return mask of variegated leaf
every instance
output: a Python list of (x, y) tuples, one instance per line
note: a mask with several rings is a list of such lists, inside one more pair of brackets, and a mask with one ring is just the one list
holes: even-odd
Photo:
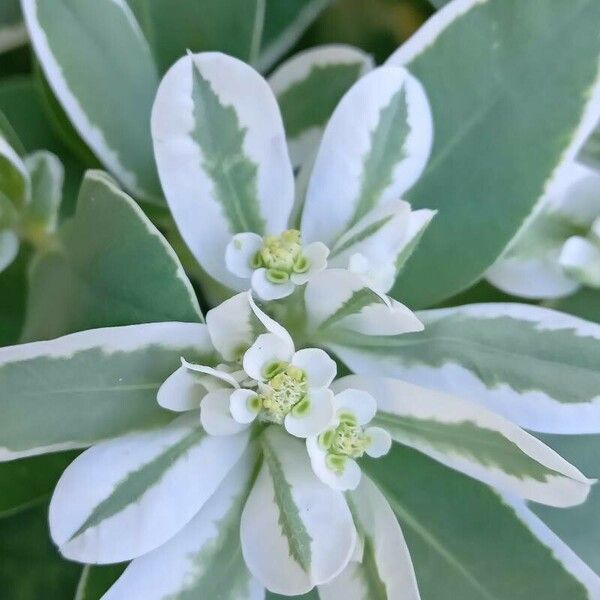
[(256, 66), (262, 72), (267, 72), (299, 39), (304, 32), (328, 5), (331, 4), (332, 0), (287, 0), (283, 3), (279, 0), (265, 0), (265, 20), (261, 38), (261, 46)]
[(315, 151), (321, 138), (323, 129), (338, 103), (346, 92), (360, 77), (373, 68), (374, 64), (372, 58), (357, 48), (344, 45), (326, 45), (306, 50), (295, 55), (279, 66), (269, 78), (269, 82), (276, 95), (282, 113), (293, 168), (299, 168)]
[(82, 185), (74, 218), (63, 226), (57, 235), (58, 241), (37, 258), (31, 268), (27, 316), (23, 336), (24, 341), (54, 338), (71, 332), (102, 327), (152, 322), (182, 321), (189, 322), (202, 320), (200, 308), (193, 288), (176, 254), (162, 235), (131, 197), (120, 190), (113, 180), (102, 171), (87, 171)]
[(328, 344), (353, 371), (360, 374), (394, 377), (451, 393), (482, 405), (531, 430), (553, 433), (592, 433), (600, 431), (600, 344), (600, 326), (556, 311), (531, 305), (489, 303), (426, 311), (416, 313), (426, 326), (423, 332), (391, 338), (342, 335), (330, 336)]
[(364, 377), (353, 375), (338, 380), (334, 385), (336, 391), (352, 388), (367, 391), (378, 401), (378, 412), (373, 422), (389, 431), (395, 441), (415, 448), (448, 466), (465, 473), (490, 485), (528, 499), (553, 506), (568, 506), (581, 503), (586, 499), (592, 482), (574, 467), (548, 447), (513, 423), (479, 406), (449, 395), (394, 379)]
[(572, 236), (587, 236), (595, 219), (600, 217), (600, 173), (577, 163), (572, 163), (568, 169), (564, 169), (559, 180), (553, 185), (551, 194), (547, 196), (540, 211), (510, 244), (508, 248), (486, 273), (487, 280), (506, 293), (526, 298), (544, 299), (565, 297), (575, 292), (581, 284), (561, 266), (560, 258), (565, 244)]
[(365, 462), (364, 467), (386, 497), (399, 520), (410, 550), (422, 597), (428, 600), (445, 600), (457, 598), (464, 600), (500, 599), (523, 600), (542, 598), (549, 600), (596, 600), (600, 591), (600, 580), (561, 540), (534, 526), (522, 511), (508, 504), (506, 499), (490, 488), (442, 465), (409, 448), (396, 445), (386, 457)]
[(368, 477), (363, 476), (359, 487), (347, 495), (358, 531), (361, 550), (356, 557), (357, 561), (351, 561), (344, 571), (330, 583), (319, 587), (319, 596), (321, 600), (385, 600), (397, 598), (404, 600), (421, 600), (409, 551), (397, 520), (385, 497)]
[(57, 485), (50, 504), (49, 521), (52, 538), (65, 557), (87, 563), (114, 563), (136, 558), (164, 544), (184, 527), (212, 495), (245, 451), (249, 438), (248, 431), (235, 436), (209, 436), (201, 427), (198, 412), (189, 412), (168, 425), (144, 432), (134, 432), (96, 444), (81, 455), (65, 470)]
[(433, 134), (429, 104), (421, 84), (403, 68), (386, 66), (376, 69), (359, 80), (342, 98), (325, 129), (307, 191), (302, 221), (302, 233), (307, 242), (322, 241), (331, 247), (346, 230), (355, 225), (378, 205), (399, 199), (416, 181), (425, 167), (431, 147)]
[(57, 226), (59, 210), (62, 199), (64, 176), (64, 169), (58, 157), (46, 151), (39, 151), (26, 157), (25, 164), (30, 176), (31, 186), (31, 199), (22, 218), (26, 234), (31, 240), (42, 239), (46, 235), (55, 231)]
[(266, 590), (249, 574), (241, 552), (239, 528), (242, 510), (250, 489), (256, 458), (253, 453), (248, 453), (231, 471), (217, 490), (196, 515), (180, 532), (165, 544), (152, 552), (133, 561), (120, 578), (103, 597), (104, 600), (128, 600), (134, 598), (143, 598), (147, 600), (189, 600), (193, 598), (230, 598), (234, 600), (263, 600)]
[(305, 303), (309, 327), (315, 340), (319, 338), (326, 343), (332, 335), (331, 330), (348, 330), (367, 335), (393, 335), (422, 330), (422, 325), (418, 318), (406, 307), (398, 302), (381, 296), (370, 288), (361, 277), (345, 269), (330, 269), (314, 275), (305, 288)]
[(23, 0), (22, 4), (25, 20), (35, 52), (50, 86), (78, 133), (102, 163), (136, 198), (162, 204), (160, 188), (153, 159), (149, 123), (151, 108), (158, 84), (158, 76), (150, 50), (139, 26), (125, 0), (96, 1), (92, 0)]
[[(600, 521), (596, 518), (600, 511), (600, 486), (594, 485), (585, 503), (567, 511), (547, 506), (532, 504), (529, 508), (549, 526), (554, 533), (563, 541), (600, 576)], [(600, 478), (600, 464), (598, 460), (600, 453), (600, 435), (538, 435), (542, 440), (590, 476)]]
[(263, 464), (244, 509), (241, 522), (241, 539), (244, 558), (252, 574), (271, 591), (287, 595), (299, 595), (307, 592), (314, 586), (329, 581), (343, 570), (350, 559), (355, 545), (356, 533), (351, 514), (342, 493), (327, 486), (318, 480), (312, 471), (304, 445), (282, 432), (280, 428), (271, 427), (263, 433), (260, 442), (263, 455)]
[[(453, 0), (429, 19), (385, 64), (403, 65), (422, 82), (431, 103), (435, 135), (434, 149), (424, 174), (405, 198), (416, 208), (438, 209), (440, 213), (397, 282), (392, 295), (422, 309), (439, 303), (473, 284), (492, 264), (538, 208), (538, 201), (550, 189), (561, 164), (572, 159), (600, 119), (600, 83), (598, 60), (600, 53), (600, 4), (595, 0), (577, 0), (567, 3), (542, 0)], [(477, 236), (477, 251), (467, 242)], [(552, 69), (548, 70), (548, 57), (553, 56)]]
[(246, 284), (227, 270), (224, 259), (225, 249), (234, 233), (247, 232), (280, 234), (286, 227), (293, 200), (293, 174), (289, 160), (281, 117), (273, 94), (265, 80), (249, 66), (236, 59), (217, 53), (203, 53), (182, 58), (168, 72), (161, 83), (152, 113), (152, 131), (156, 159), (164, 191), (180, 232), (192, 252), (209, 275), (233, 289), (246, 289)]
[(0, 461), (60, 450), (85, 447), (101, 440), (163, 424), (172, 416), (157, 405), (156, 394), (161, 384), (179, 365), (181, 356), (206, 364), (212, 362), (213, 350), (204, 324), (158, 323), (84, 331), (50, 341), (25, 344), (0, 349), (0, 413), (4, 416), (0, 421)]

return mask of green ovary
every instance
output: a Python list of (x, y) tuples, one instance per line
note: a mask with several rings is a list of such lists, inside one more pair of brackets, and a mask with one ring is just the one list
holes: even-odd
[(279, 236), (266, 236), (263, 240), (263, 245), (254, 257), (251, 264), (252, 268), (265, 268), (267, 272), (267, 278), (273, 283), (286, 283), (292, 273), (304, 273), (310, 268), (310, 260), (302, 254), (302, 239), (299, 230), (290, 229), (285, 231)]
[(267, 368), (267, 373), (275, 373), (268, 381), (268, 391), (261, 395), (262, 405), (262, 418), (267, 421), (281, 424), (286, 416), (297, 407), (305, 407), (307, 400), (307, 385), (304, 371), (293, 366), (277, 364)]

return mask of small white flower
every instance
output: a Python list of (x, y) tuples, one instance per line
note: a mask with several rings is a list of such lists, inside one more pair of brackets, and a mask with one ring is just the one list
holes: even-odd
[[(201, 423), (210, 435), (233, 435), (245, 429), (255, 421), (282, 425), (291, 435), (302, 438), (320, 433), (330, 424), (333, 416), (333, 392), (328, 388), (336, 376), (336, 364), (322, 349), (308, 348), (296, 351), (290, 334), (257, 307), (249, 294), (240, 294), (209, 314), (207, 321), (213, 343), (226, 361), (214, 367), (189, 363), (182, 358), (182, 368), (175, 372), (159, 390), (158, 402), (165, 407), (178, 410), (193, 408), (184, 394), (178, 394), (178, 407), (169, 404), (174, 388), (182, 385), (184, 379), (194, 372), (194, 384), (200, 383), (206, 392), (200, 404)], [(244, 347), (245, 335), (255, 335), (246, 325), (249, 306), (268, 332), (259, 334), (247, 350), (239, 354), (236, 361), (235, 345)]]
[(250, 279), (253, 290), (264, 300), (273, 300), (283, 298), (291, 294), (296, 286), (305, 284), (313, 274), (326, 269), (329, 250), (323, 243), (317, 242), (303, 246), (300, 231), (290, 229), (277, 236), (270, 235), (263, 237), (255, 233), (248, 232), (235, 235), (227, 246), (225, 256), (226, 266), (232, 274), (244, 279)]
[(323, 432), (318, 435), (308, 437), (306, 443), (313, 470), (320, 480), (337, 490), (355, 490), (361, 480), (361, 470), (356, 460), (366, 454), (375, 458), (385, 455), (390, 450), (392, 441), (389, 432), (379, 427), (365, 427), (373, 418), (377, 411), (377, 402), (368, 392), (354, 389), (346, 389), (335, 396), (333, 402), (335, 414), (330, 426)]

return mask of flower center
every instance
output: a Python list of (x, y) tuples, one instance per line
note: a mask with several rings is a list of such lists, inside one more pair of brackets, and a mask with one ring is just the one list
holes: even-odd
[(253, 258), (251, 266), (256, 269), (265, 267), (267, 278), (273, 283), (285, 283), (293, 273), (304, 273), (310, 268), (310, 260), (302, 254), (302, 239), (299, 230), (290, 229), (285, 231), (279, 236), (266, 236), (263, 240), (263, 245)]
[(261, 396), (262, 411), (261, 416), (264, 420), (280, 424), (290, 412), (301, 414), (308, 406), (307, 389), (307, 380), (305, 372), (301, 369), (285, 363), (274, 363), (266, 368), (267, 385)]
[(319, 444), (326, 452), (326, 463), (330, 469), (338, 473), (343, 471), (345, 464), (347, 458), (360, 458), (371, 444), (371, 440), (369, 436), (365, 434), (363, 427), (359, 424), (355, 416), (350, 413), (343, 413), (338, 415), (339, 422), (337, 426), (326, 431), (319, 435)]

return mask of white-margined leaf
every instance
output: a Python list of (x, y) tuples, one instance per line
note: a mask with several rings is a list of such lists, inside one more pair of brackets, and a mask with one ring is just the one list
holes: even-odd
[(171, 0), (127, 0), (138, 20), (151, 47), (161, 74), (166, 71), (188, 51), (197, 52), (217, 50), (250, 63), (258, 50), (265, 17), (265, 0), (229, 0), (225, 3), (221, 0), (179, 0), (175, 3)]
[(25, 164), (30, 176), (31, 186), (31, 199), (23, 216), (23, 224), (29, 236), (43, 236), (56, 230), (59, 210), (62, 199), (64, 176), (64, 169), (58, 157), (50, 152), (40, 151), (26, 157)]
[(552, 433), (596, 433), (600, 431), (600, 326), (556, 311), (532, 305), (489, 303), (417, 312), (425, 327), (423, 332), (391, 338), (378, 338), (344, 334), (326, 342), (354, 372), (366, 375), (380, 375), (394, 377), (451, 393), (481, 404), (530, 430)]
[(102, 171), (88, 171), (83, 180), (74, 217), (59, 229), (56, 243), (36, 258), (31, 267), (27, 314), (22, 339), (26, 341), (54, 338), (71, 332), (110, 326), (173, 321), (193, 322), (203, 320), (195, 292), (176, 254), (169, 244), (132, 198), (118, 188), (114, 180)]
[(367, 477), (363, 475), (359, 487), (347, 495), (358, 531), (362, 551), (355, 561), (351, 561), (344, 571), (328, 585), (318, 587), (320, 600), (385, 600), (397, 598), (404, 600), (419, 600), (420, 596), (409, 551), (397, 519), (387, 501), (374, 483)]
[(182, 529), (212, 495), (245, 451), (249, 438), (248, 431), (236, 436), (221, 437), (210, 436), (201, 427), (198, 412), (191, 412), (180, 417), (168, 425), (144, 432), (134, 432), (96, 444), (73, 461), (60, 478), (50, 503), (49, 520), (52, 538), (65, 557), (82, 562), (96, 564), (120, 562), (136, 558), (162, 545)]
[(173, 414), (161, 409), (156, 400), (158, 388), (180, 364), (180, 356), (209, 365), (213, 360), (213, 351), (205, 325), (180, 323), (156, 323), (85, 331), (49, 341), (0, 348), (0, 412), (3, 416), (0, 422), (0, 461), (49, 452), (88, 446), (98, 441), (165, 423)]
[(277, 0), (265, 0), (265, 19), (261, 39), (260, 53), (256, 65), (261, 72), (266, 72), (296, 43), (304, 32), (327, 6), (331, 4), (332, 0), (288, 0), (284, 2)]
[(569, 506), (583, 502), (589, 493), (591, 482), (581, 472), (551, 449), (510, 421), (482, 407), (450, 395), (398, 380), (385, 378), (370, 378), (353, 375), (338, 380), (334, 385), (336, 391), (350, 388), (368, 391), (378, 402), (378, 412), (373, 422), (389, 431), (395, 441), (415, 448), (452, 468), (463, 472), (501, 490), (505, 490), (527, 499), (554, 506)]
[(597, 600), (600, 589), (600, 579), (559, 539), (541, 535), (496, 491), (440, 464), (410, 448), (394, 445), (390, 453), (382, 458), (365, 462), (364, 467), (386, 497), (399, 520), (410, 550), (422, 597), (428, 600), (445, 600), (451, 599), (472, 600), (492, 599), (529, 600), (534, 597), (549, 600)]
[(211, 276), (233, 289), (246, 289), (246, 284), (227, 270), (224, 259), (226, 247), (235, 233), (247, 232), (279, 234), (285, 229), (293, 201), (294, 184), (281, 116), (273, 94), (265, 80), (249, 66), (236, 59), (217, 53), (204, 53), (181, 58), (166, 74), (160, 86), (152, 114), (152, 131), (156, 159), (165, 195), (183, 238), (198, 261)]
[[(439, 209), (439, 213), (407, 267), (398, 279), (392, 295), (419, 309), (435, 305), (473, 284), (491, 265), (537, 209), (538, 201), (550, 188), (559, 166), (572, 159), (600, 119), (599, 53), (600, 5), (596, 0), (575, 0), (569, 3), (540, 0), (454, 0), (434, 15), (387, 62), (404, 66), (423, 84), (430, 102), (434, 121), (435, 140), (430, 160), (422, 176), (405, 198), (416, 208)], [(473, 252), (471, 241), (477, 236), (477, 252)], [(547, 68), (552, 55), (552, 69)]]
[[(192, 598), (229, 598), (237, 600), (263, 600), (266, 591), (249, 573), (242, 555), (240, 543), (240, 521), (242, 510), (250, 489), (256, 458), (255, 453), (247, 453), (230, 472), (218, 489), (197, 514), (179, 533), (162, 546), (152, 552), (133, 561), (105, 596), (103, 600), (129, 600), (133, 598), (148, 600), (188, 600)], [(199, 472), (196, 477), (203, 479)]]
[(263, 454), (263, 464), (244, 509), (241, 522), (241, 539), (244, 558), (252, 574), (271, 591), (287, 595), (299, 595), (307, 592), (315, 586), (330, 581), (343, 570), (353, 553), (356, 537), (352, 516), (342, 493), (320, 482), (312, 471), (304, 444), (282, 432), (280, 428), (271, 427), (264, 432), (260, 442)]
[(346, 329), (366, 335), (394, 335), (422, 330), (422, 325), (418, 318), (406, 307), (395, 300), (385, 299), (369, 287), (361, 277), (345, 269), (329, 269), (316, 274), (307, 284), (305, 292), (305, 305), (310, 329), (327, 343), (331, 329)]
[[(596, 518), (600, 511), (600, 489), (599, 485), (594, 485), (588, 498), (584, 504), (565, 511), (557, 508), (534, 504), (529, 507), (562, 540), (600, 576), (600, 521)], [(569, 460), (589, 476), (600, 478), (600, 463), (598, 459), (600, 452), (600, 435), (537, 435), (543, 441)]]
[(158, 75), (150, 50), (142, 32), (129, 7), (124, 0), (99, 1), (93, 0), (23, 0), (22, 4), (24, 16), (35, 52), (50, 86), (78, 133), (106, 168), (138, 199), (162, 203), (159, 183), (153, 159), (149, 123), (151, 108), (158, 84)]
[(321, 137), (323, 129), (338, 103), (351, 86), (363, 75), (374, 67), (371, 56), (352, 46), (337, 44), (311, 48), (295, 55), (279, 66), (269, 78), (269, 82), (276, 95), (282, 113), (293, 168), (298, 168), (310, 157), (317, 147)]
[(573, 236), (587, 236), (595, 219), (600, 216), (600, 173), (574, 162), (569, 168), (562, 171), (560, 179), (555, 182), (540, 211), (510, 244), (508, 248), (486, 273), (486, 277), (492, 284), (508, 294), (525, 298), (544, 299), (565, 297), (575, 292), (581, 283), (570, 276), (560, 263), (560, 257), (566, 241)]
[(431, 116), (428, 100), (420, 83), (403, 68), (387, 66), (376, 69), (359, 80), (346, 94), (338, 105), (325, 129), (308, 187), (302, 221), (302, 232), (307, 242), (321, 241), (330, 246), (348, 229), (356, 224), (379, 204), (399, 199), (416, 181), (425, 167), (431, 148), (433, 134)]
[[(435, 215), (435, 211), (424, 209), (412, 212), (409, 203), (402, 200), (396, 200), (378, 206), (369, 212), (337, 240), (328, 259), (329, 265), (345, 268), (351, 265), (352, 257), (357, 254), (365, 258), (369, 265), (368, 273), (374, 280), (378, 280), (382, 290), (387, 293), (392, 286), (398, 273), (404, 266), (420, 240), (427, 227)], [(378, 278), (376, 274), (379, 269), (381, 273)]]

